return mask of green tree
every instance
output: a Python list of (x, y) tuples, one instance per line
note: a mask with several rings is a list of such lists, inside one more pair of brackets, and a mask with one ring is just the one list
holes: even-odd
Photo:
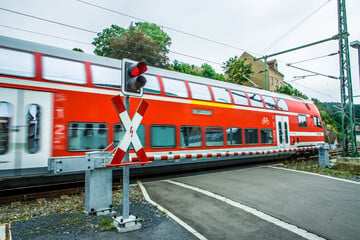
[(115, 25), (111, 25), (111, 28), (104, 29), (101, 33), (99, 33), (92, 44), (95, 45), (94, 53), (98, 55), (121, 59), (126, 58), (141, 61), (145, 60), (149, 65), (163, 67), (167, 65), (169, 60), (167, 56), (169, 51), (168, 48), (171, 43), (171, 38), (156, 25), (154, 24), (137, 22), (135, 25), (125, 29)]
[(85, 52), (80, 48), (74, 48), (71, 50), (75, 51), (84, 53), (82, 52)]
[(294, 90), (291, 86), (287, 85), (284, 85), (282, 86), (276, 90), (277, 92), (285, 94), (292, 96), (294, 95)]
[(95, 47), (94, 53), (97, 55), (104, 56), (108, 56), (111, 54), (111, 50), (109, 46), (111, 45), (116, 38), (120, 37), (125, 30), (125, 29), (113, 24), (110, 28), (105, 28), (102, 32), (97, 34), (97, 36), (92, 43)]
[(294, 88), (290, 85), (284, 85), (282, 86), (275, 91), (281, 93), (286, 94), (292, 96), (294, 96), (299, 97), (304, 99), (308, 99), (308, 97), (304, 94), (298, 90)]
[(252, 69), (252, 64), (250, 63), (246, 64), (246, 59), (241, 59), (237, 56), (229, 58), (230, 59), (225, 62), (223, 67), (225, 75), (225, 81), (241, 84), (248, 81), (248, 80), (253, 72)]
[(173, 64), (169, 65), (168, 68), (170, 70), (193, 75), (198, 76), (219, 80), (224, 80), (224, 76), (222, 74), (216, 73), (216, 72), (212, 66), (206, 63), (202, 64), (202, 66), (200, 67), (186, 63), (179, 62), (178, 60), (174, 60)]
[(216, 75), (216, 71), (212, 68), (212, 66), (206, 63), (204, 63), (203, 65), (202, 63), (201, 70), (202, 76), (209, 78), (210, 78), (214, 79)]
[(178, 60), (174, 60), (173, 64), (172, 64), (169, 66), (168, 67), (169, 70), (171, 70), (183, 73), (199, 76), (201, 76), (201, 73), (200, 68), (195, 66), (196, 65), (191, 65), (187, 63), (179, 62)]

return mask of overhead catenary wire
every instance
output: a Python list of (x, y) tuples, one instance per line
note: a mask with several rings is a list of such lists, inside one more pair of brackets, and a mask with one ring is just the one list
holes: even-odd
[(68, 41), (73, 42), (84, 44), (88, 45), (93, 46), (93, 45), (87, 42), (85, 42), (73, 39), (66, 38), (53, 35), (49, 34), (42, 33), (28, 30), (20, 28), (10, 26), (6, 25), (0, 24), (0, 27), (2, 27), (15, 30), (20, 31), (26, 32), (43, 36), (50, 37), (54, 38)]
[[(80, 41), (73, 39), (65, 38), (53, 35), (41, 33), (20, 28), (13, 27), (1, 24), (0, 23), (0, 27), (2, 27), (19, 31), (22, 31), (35, 34), (54, 38), (68, 41), (73, 42), (84, 44), (91, 46), (95, 46), (87, 42)], [(221, 63), (217, 62), (198, 57), (172, 51), (169, 50), (169, 52), (173, 54), (187, 57), (199, 60), (206, 62), (215, 64), (220, 65), (224, 65)], [(139, 55), (139, 53), (133, 52), (126, 50), (117, 50), (123, 52), (136, 54)], [(152, 56), (146, 55), (144, 55), (148, 57), (153, 58)], [(140, 44), (141, 45), (140, 43), (136, 43), (136, 44)]]
[[(245, 49), (241, 48), (222, 42), (215, 40), (210, 39), (199, 35), (174, 28), (163, 25), (158, 24), (154, 23), (155, 24), (165, 29), (166, 29), (180, 33), (186, 35), (193, 37), (210, 42), (224, 46), (230, 48), (242, 51), (245, 51)], [(150, 22), (145, 19), (130, 15), (122, 12), (107, 8), (82, 0), (74, 0), (76, 1), (107, 11), (114, 13), (137, 20), (145, 22)]]
[(322, 95), (326, 97), (333, 98), (333, 96), (325, 94), (325, 93), (312, 89), (305, 86), (301, 84), (300, 85), (297, 81), (297, 83), (293, 83), (295, 84), (306, 89), (311, 90), (309, 91), (315, 92)]
[(298, 23), (289, 30), (282, 35), (271, 43), (271, 44), (261, 52), (265, 53), (267, 52), (271, 49), (278, 43), (288, 35), (303, 24), (304, 23), (310, 18), (323, 8), (324, 6), (328, 4), (331, 0), (326, 0), (328, 1), (324, 3), (313, 11)]
[(0, 11), (1, 10), (17, 14), (31, 18), (48, 22), (62, 26), (71, 28), (86, 32), (96, 34), (98, 33), (95, 31), (90, 30), (83, 28), (71, 25), (62, 23), (56, 21), (43, 18), (28, 14), (12, 10), (3, 8), (0, 7)]
[(291, 63), (288, 64), (292, 65), (302, 63), (310, 61), (316, 60), (327, 57), (334, 56), (339, 54), (339, 52), (334, 52), (336, 53), (332, 53), (325, 55), (313, 58), (303, 60)]
[[(97, 33), (98, 32), (87, 29), (80, 27), (62, 23), (55, 21), (39, 17), (34, 16), (27, 14), (18, 12), (16, 11), (10, 10), (7, 12), (11, 12), (23, 15), (24, 16), (31, 17), (40, 20), (46, 21), (52, 23), (53, 23), (67, 27), (71, 27), (71, 28), (97, 34)], [(228, 44), (213, 40), (194, 34), (189, 33), (180, 30), (165, 26), (160, 26), (162, 27), (171, 30), (186, 34), (186, 35), (196, 37), (200, 39), (208, 41), (239, 50), (245, 51), (245, 50)], [(138, 18), (134, 16), (116, 11), (93, 4), (83, 0), (74, 0), (76, 1), (96, 7), (101, 8), (104, 10), (113, 12), (125, 16), (142, 21), (147, 21), (144, 19)], [(173, 51), (168, 51), (171, 53), (184, 56), (187, 57), (212, 63), (219, 65), (223, 65), (222, 64), (214, 61), (208, 60), (201, 58)], [(71, 39), (64, 39), (60, 37), (52, 36), (50, 36), (56, 38), (65, 40), (72, 41)], [(2, 8), (0, 8), (0, 10), (5, 10), (6, 12), (6, 9)], [(78, 42), (80, 41), (74, 40), (74, 42)], [(88, 43), (87, 43), (83, 43), (85, 44), (92, 45)], [(278, 59), (279, 61), (284, 62), (286, 61), (280, 61), (282, 60)], [(41, 33), (37, 33), (33, 32), (36, 34), (40, 34)], [(42, 35), (46, 36), (45, 34)], [(29, 30), (24, 30), (27, 31)], [(255, 54), (258, 55), (260, 54)]]

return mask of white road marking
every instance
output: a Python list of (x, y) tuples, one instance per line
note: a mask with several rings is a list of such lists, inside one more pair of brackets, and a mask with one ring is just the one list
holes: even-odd
[(313, 240), (325, 240), (325, 239), (312, 233), (307, 232), (307, 231), (296, 226), (285, 222), (273, 217), (253, 208), (247, 206), (240, 203), (227, 198), (216, 194), (209, 191), (192, 186), (182, 183), (171, 180), (164, 180), (164, 182), (170, 183), (190, 190), (198, 192), (215, 199), (219, 200), (228, 204), (232, 206), (243, 210), (261, 219), (276, 225), (280, 227), (296, 234), (306, 239)]
[(360, 184), (360, 182), (358, 182), (350, 180), (339, 178), (334, 177), (320, 174), (311, 172), (297, 170), (280, 167), (277, 167), (269, 165), (269, 166), (266, 167), (277, 169), (289, 171), (301, 173), (311, 175), (322, 177), (334, 180), (350, 183), (356, 184)]
[(157, 208), (161, 211), (164, 212), (180, 225), (199, 239), (202, 240), (206, 240), (208, 239), (194, 229), (179, 218), (169, 211), (157, 203), (152, 200), (148, 194), (146, 189), (143, 185), (141, 181), (138, 180), (137, 183), (140, 187), (146, 201), (147, 201), (151, 204)]

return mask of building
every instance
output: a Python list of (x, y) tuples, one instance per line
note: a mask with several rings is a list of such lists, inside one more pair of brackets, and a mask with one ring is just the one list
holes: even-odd
[(250, 80), (249, 82), (245, 82), (243, 85), (254, 87), (258, 87), (262, 89), (266, 89), (271, 91), (275, 91), (282, 86), (287, 84), (284, 81), (284, 75), (278, 71), (278, 65), (276, 60), (272, 60), (267, 62), (267, 87), (265, 87), (265, 80), (264, 61), (262, 60), (254, 61), (254, 57), (245, 51), (241, 56), (240, 59), (246, 59), (245, 64), (251, 63), (252, 65), (252, 69), (254, 73), (250, 75)]

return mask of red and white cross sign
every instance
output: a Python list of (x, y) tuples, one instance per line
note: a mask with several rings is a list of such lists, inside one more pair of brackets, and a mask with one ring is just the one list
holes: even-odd
[[(121, 166), (130, 165), (152, 163), (148, 159), (138, 136), (136, 132), (145, 113), (147, 109), (149, 104), (144, 100), (142, 100), (131, 122), (131, 120), (128, 113), (120, 96), (119, 95), (112, 98), (112, 101), (115, 108), (126, 131), (120, 144), (115, 151), (115, 154), (110, 164), (105, 165), (109, 167), (116, 166)], [(137, 155), (140, 162), (122, 162), (126, 152), (130, 145), (131, 142)]]

